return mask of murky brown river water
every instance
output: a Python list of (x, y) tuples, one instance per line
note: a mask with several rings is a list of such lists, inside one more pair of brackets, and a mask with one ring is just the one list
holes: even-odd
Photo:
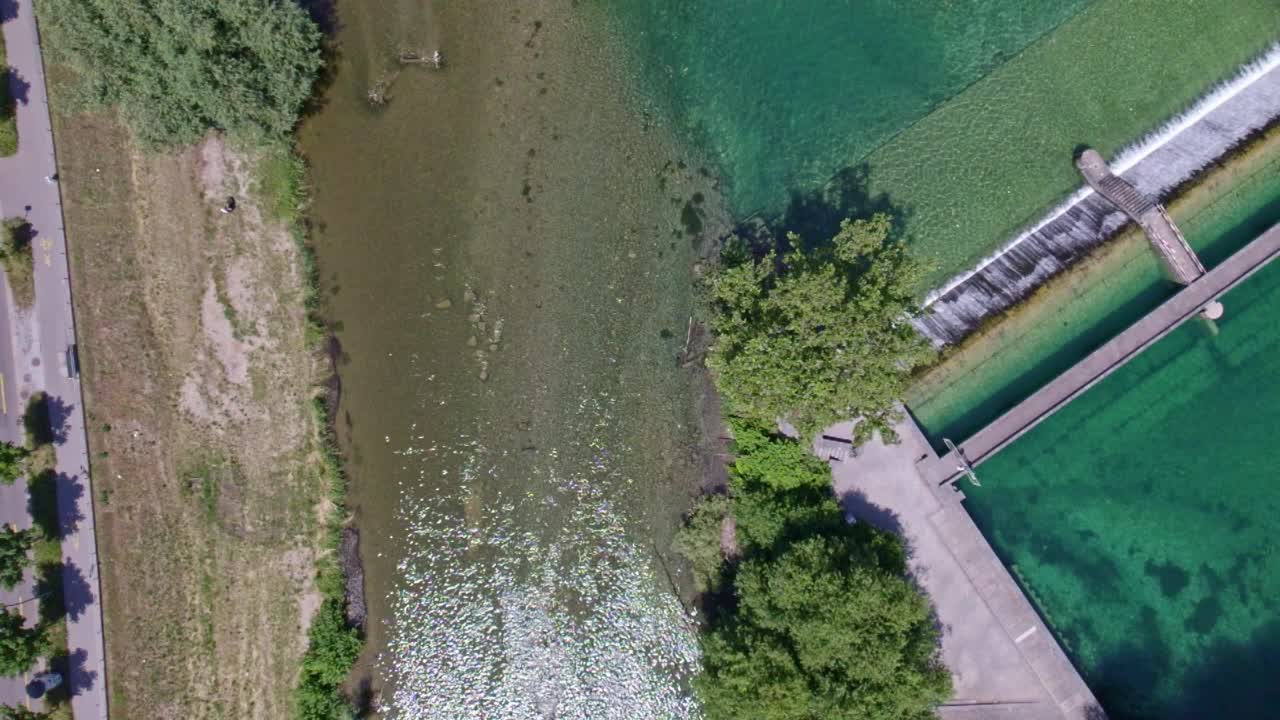
[[(694, 239), (686, 232), (695, 213), (715, 226), (717, 197), (699, 161), (681, 150), (633, 89), (607, 22), (594, 2), (431, 3), (420, 0), (354, 0), (338, 3), (340, 60), (324, 109), (303, 128), (303, 147), (314, 171), (316, 236), (331, 315), (344, 351), (342, 417), (366, 566), (371, 670), (391, 718), (684, 718), (698, 715), (686, 687), (696, 665), (696, 645), (686, 612), (671, 589), (676, 565), (665, 557), (672, 529), (698, 481), (697, 377), (676, 367), (691, 309)], [(446, 54), (446, 69), (398, 65), (397, 52), (440, 49)], [(366, 96), (379, 83), (391, 99), (375, 108)]]

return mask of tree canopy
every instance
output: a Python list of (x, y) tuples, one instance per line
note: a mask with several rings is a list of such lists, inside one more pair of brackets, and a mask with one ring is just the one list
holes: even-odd
[(0, 705), (0, 720), (46, 720), (50, 716), (46, 713), (33, 711), (21, 706)]
[(905, 551), (899, 538), (864, 523), (847, 524), (832, 492), (829, 468), (795, 442), (748, 423), (733, 422), (735, 460), (731, 466), (730, 510), (736, 522), (740, 559), (732, 572), (718, 566), (709, 575), (726, 583), (734, 602), (712, 614), (702, 636), (704, 672), (695, 682), (709, 720), (735, 720), (746, 717), (764, 720), (914, 720), (933, 717), (933, 709), (950, 694), (950, 676), (938, 658), (938, 636), (927, 600), (908, 579)]
[(0, 442), (0, 484), (10, 485), (25, 471), (24, 462), (31, 452), (25, 447), (6, 442)]
[(908, 320), (920, 311), (913, 291), (921, 271), (902, 242), (891, 239), (892, 224), (888, 215), (878, 214), (868, 219), (844, 221), (832, 241), (806, 250), (802, 238), (790, 233), (785, 255), (772, 251), (761, 258), (752, 257), (740, 243), (731, 243), (723, 255), (724, 267), (709, 280), (716, 342), (707, 360), (731, 413), (767, 425), (785, 418), (807, 436), (838, 420), (861, 418), (854, 440), (862, 441), (877, 429), (890, 436), (895, 407), (913, 370), (933, 358), (933, 350)]
[(904, 577), (904, 553), (897, 538), (860, 523), (846, 536), (818, 535), (792, 543), (776, 555), (744, 560), (735, 579), (738, 612), (712, 627), (703, 644), (704, 673), (697, 681), (709, 719), (756, 717), (762, 720), (901, 720), (931, 718), (935, 707), (946, 700), (950, 692), (950, 676), (937, 658), (937, 636), (927, 603)]
[(25, 627), (24, 618), (19, 613), (6, 609), (0, 611), (0, 676), (8, 676), (21, 675), (33, 666), (39, 654), (41, 634), (38, 629)]
[(58, 60), (68, 62), (78, 74), (79, 87), (91, 102), (116, 106), (144, 143), (167, 146), (194, 141), (210, 129), (222, 129), (238, 136), (255, 139), (283, 137), (293, 129), (323, 64), (319, 29), (294, 0), (40, 0), (40, 21)]
[(0, 530), (0, 586), (11, 591), (22, 579), (24, 570), (29, 564), (29, 554), (36, 540), (35, 533), (30, 530), (18, 530), (7, 526)]

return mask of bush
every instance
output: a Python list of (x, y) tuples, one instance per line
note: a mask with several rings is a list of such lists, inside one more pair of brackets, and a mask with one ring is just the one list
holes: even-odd
[(32, 233), (31, 225), (23, 218), (15, 217), (3, 220), (3, 232), (0, 236), (0, 262), (5, 270), (17, 304), (28, 308), (34, 301), (34, 285), (33, 254), (31, 245)]
[(24, 462), (31, 453), (26, 448), (6, 442), (0, 442), (0, 484), (10, 485), (25, 471)]
[(92, 103), (117, 106), (140, 140), (149, 145), (169, 145), (193, 142), (210, 129), (220, 129), (254, 142), (285, 137), (294, 127), (323, 63), (320, 32), (298, 3), (288, 0), (42, 0), (39, 4), (41, 25), (57, 58), (69, 64), (78, 75), (80, 93)]
[(10, 91), (4, 38), (0, 33), (0, 156), (9, 156), (16, 153), (18, 144), (15, 101)]
[(677, 533), (671, 547), (689, 562), (692, 572), (695, 590), (700, 593), (710, 592), (720, 585), (725, 558), (722, 549), (722, 528), (729, 509), (729, 498), (723, 495), (715, 494), (702, 496), (688, 515), (684, 524)]
[(360, 653), (362, 644), (359, 633), (347, 624), (342, 601), (327, 597), (313, 620), (309, 632), (309, 647), (304, 657), (300, 682), (295, 694), (296, 704), (296, 717), (300, 720), (332, 720), (349, 718), (353, 715), (351, 707), (342, 696), (340, 687)]
[(890, 426), (895, 418), (894, 406), (904, 390), (913, 369), (932, 359), (933, 351), (908, 320), (920, 311), (912, 294), (921, 271), (901, 242), (890, 240), (891, 222), (885, 214), (865, 220), (844, 221), (838, 234), (827, 244), (806, 252), (796, 234), (787, 238), (792, 249), (780, 257), (773, 250), (761, 258), (752, 258), (742, 242), (731, 242), (723, 255), (724, 267), (709, 279), (716, 341), (707, 360), (731, 413), (767, 426), (786, 418), (808, 438), (834, 421), (861, 418), (854, 439), (859, 443), (877, 429), (892, 439)]
[(25, 627), (25, 620), (19, 613), (5, 609), (0, 611), (0, 676), (16, 676), (27, 672), (35, 663), (40, 651), (41, 637), (39, 630)]
[(11, 590), (22, 581), (24, 572), (30, 563), (30, 553), (36, 541), (36, 534), (30, 530), (19, 530), (7, 525), (0, 529), (0, 587)]

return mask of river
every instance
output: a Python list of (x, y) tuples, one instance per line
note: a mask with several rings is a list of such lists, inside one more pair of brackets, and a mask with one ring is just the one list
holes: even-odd
[[(315, 178), (313, 219), (328, 309), (343, 350), (340, 433), (349, 454), (353, 505), (362, 538), (370, 612), (368, 670), (390, 718), (684, 718), (698, 715), (687, 686), (698, 657), (690, 616), (673, 591), (681, 569), (666, 556), (673, 529), (700, 482), (700, 375), (677, 367), (691, 313), (693, 273), (700, 238), (722, 224), (714, 181), (635, 94), (598, 9), (557, 3), (434, 4), (401, 0), (364, 0), (338, 4), (340, 56), (323, 110), (303, 127), (302, 144)], [(399, 65), (398, 52), (440, 49), (445, 69)], [(390, 101), (375, 107), (367, 95), (379, 81)]]

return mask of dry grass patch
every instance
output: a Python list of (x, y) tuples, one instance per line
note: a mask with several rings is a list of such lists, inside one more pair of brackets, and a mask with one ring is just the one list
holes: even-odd
[[(305, 643), (303, 625), (316, 606), (315, 563), (324, 542), (323, 501), (327, 491), (310, 403), (322, 366), (308, 344), (300, 255), (287, 227), (254, 196), (257, 159), (231, 149), (215, 136), (187, 150), (152, 156), (140, 152), (114, 118), (101, 113), (55, 115), (84, 377), (103, 572), (105, 623), (113, 716), (135, 718), (286, 718)], [(229, 195), (237, 197), (237, 211), (228, 215), (218, 211)]]

